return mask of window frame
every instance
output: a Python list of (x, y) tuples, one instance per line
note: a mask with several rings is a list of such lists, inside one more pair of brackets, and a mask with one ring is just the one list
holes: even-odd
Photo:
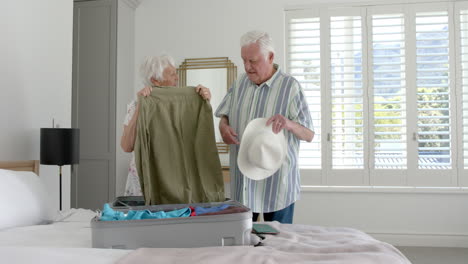
[[(468, 172), (463, 167), (463, 144), (462, 97), (456, 95), (462, 95), (461, 72), (460, 43), (460, 10), (468, 10), (468, 2), (458, 2), (421, 3), (407, 4), (375, 4), (371, 5), (355, 4), (346, 6), (324, 5), (314, 9), (286, 10), (285, 15), (285, 70), (289, 72), (290, 47), (289, 42), (289, 20), (295, 18), (303, 18), (320, 17), (320, 32), (321, 112), (321, 131), (315, 136), (320, 136), (321, 142), (321, 169), (314, 169), (300, 168), (303, 186), (407, 186), (430, 187), (447, 187), (468, 186)], [(417, 133), (416, 89), (409, 89), (416, 86), (416, 48), (415, 21), (416, 13), (434, 11), (440, 11), (444, 9), (448, 12), (450, 103), (450, 125), (452, 169), (418, 169), (418, 142), (413, 140), (413, 133)], [(374, 169), (373, 93), (371, 88), (373, 84), (372, 76), (372, 37), (372, 15), (393, 13), (404, 13), (406, 101), (406, 115), (407, 169)], [(331, 131), (330, 47), (329, 43), (330, 33), (328, 29), (331, 15), (342, 15), (349, 16), (354, 14), (361, 15), (363, 53), (362, 58), (362, 79), (364, 90), (363, 100), (365, 137), (364, 154), (364, 170), (334, 170), (331, 166), (332, 154), (331, 145), (328, 136)]]

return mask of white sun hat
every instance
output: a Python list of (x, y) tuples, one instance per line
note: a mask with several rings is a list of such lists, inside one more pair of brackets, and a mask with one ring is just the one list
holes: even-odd
[(267, 118), (258, 118), (249, 122), (242, 136), (237, 160), (240, 171), (247, 177), (254, 180), (262, 180), (274, 174), (282, 165), (287, 153), (287, 149), (286, 138), (282, 129), (277, 135), (272, 130), (271, 124), (266, 127)]

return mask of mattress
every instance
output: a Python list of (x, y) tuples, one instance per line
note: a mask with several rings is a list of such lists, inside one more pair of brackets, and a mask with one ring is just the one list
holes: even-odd
[(190, 248), (141, 248), (134, 250), (92, 248), (90, 221), (97, 214), (89, 210), (77, 209), (71, 209), (57, 216), (56, 220), (53, 224), (28, 226), (0, 230), (0, 252), (3, 260), (7, 259), (9, 263), (72, 263), (118, 263), (125, 264), (133, 263), (186, 263), (188, 259), (192, 263), (216, 264), (263, 263), (304, 263), (327, 264), (331, 263), (364, 264), (410, 264), (409, 260), (397, 249), (389, 244), (375, 239), (363, 232), (352, 228), (311, 226), (312, 225), (281, 224), (277, 222), (266, 222), (280, 232), (276, 235), (264, 235), (264, 239), (257, 238), (261, 246), (200, 247)]

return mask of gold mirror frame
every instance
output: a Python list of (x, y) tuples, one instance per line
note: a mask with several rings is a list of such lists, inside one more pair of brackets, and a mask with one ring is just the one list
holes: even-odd
[[(185, 59), (182, 63), (177, 70), (179, 77), (179, 86), (187, 86), (187, 70), (207, 69), (211, 69), (226, 68), (227, 74), (226, 93), (229, 88), (237, 77), (237, 67), (226, 57), (213, 57), (209, 58), (193, 58)], [(217, 147), (219, 153), (229, 153), (229, 146), (223, 142), (216, 142)], [(214, 111), (217, 109), (213, 109), (213, 113)]]

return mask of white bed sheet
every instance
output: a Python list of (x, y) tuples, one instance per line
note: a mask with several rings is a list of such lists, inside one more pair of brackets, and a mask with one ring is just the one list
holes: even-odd
[(63, 247), (86, 248), (91, 248), (91, 235), (90, 220), (97, 214), (91, 210), (79, 209), (72, 209), (57, 213), (54, 224), (26, 226), (0, 230), (0, 246), (7, 246), (11, 247), (15, 246), (36, 247)]
[(392, 245), (379, 241), (360, 231), (349, 228), (329, 228), (305, 225), (293, 225), (281, 224), (276, 222), (268, 223), (280, 231), (279, 235), (268, 235), (260, 247), (247, 246), (196, 248), (166, 249), (140, 249), (136, 250), (102, 249), (91, 248), (91, 235), (90, 220), (97, 214), (91, 210), (77, 209), (71, 209), (56, 217), (57, 222), (49, 225), (41, 225), (29, 226), (0, 230), (0, 253), (3, 259), (8, 259), (10, 263), (113, 263), (118, 262), (123, 264), (132, 263), (191, 263), (235, 264), (248, 263), (328, 263), (355, 263), (364, 264), (368, 263), (391, 264), (410, 264), (407, 258)]
[(2, 247), (0, 249), (0, 253), (1, 259), (6, 261), (0, 263), (19, 264), (53, 264), (57, 263), (76, 264), (108, 264), (115, 263), (130, 252), (129, 250), (106, 249), (86, 248), (71, 248), (49, 247)]
[(298, 263), (331, 264), (345, 263), (350, 264), (410, 264), (410, 262), (403, 254), (390, 244), (376, 240), (363, 232), (350, 228), (328, 228), (304, 225), (289, 225), (272, 222), (268, 223), (280, 231), (279, 235), (268, 235), (261, 246), (257, 247), (247, 246), (221, 247), (178, 249), (143, 248), (131, 252), (120, 260), (117, 264), (162, 263), (192, 263), (215, 264), (268, 263), (281, 263), (294, 264)]
[(90, 220), (97, 214), (91, 210), (79, 209), (72, 209), (57, 213), (54, 224), (27, 226), (19, 227), (0, 230), (0, 254), (2, 260), (6, 260), (10, 263), (25, 264), (33, 263), (40, 264), (62, 263), (77, 264), (87, 263), (100, 264), (106, 264), (115, 263), (124, 256), (128, 254), (132, 250), (108, 249), (101, 249), (91, 248), (91, 235)]

